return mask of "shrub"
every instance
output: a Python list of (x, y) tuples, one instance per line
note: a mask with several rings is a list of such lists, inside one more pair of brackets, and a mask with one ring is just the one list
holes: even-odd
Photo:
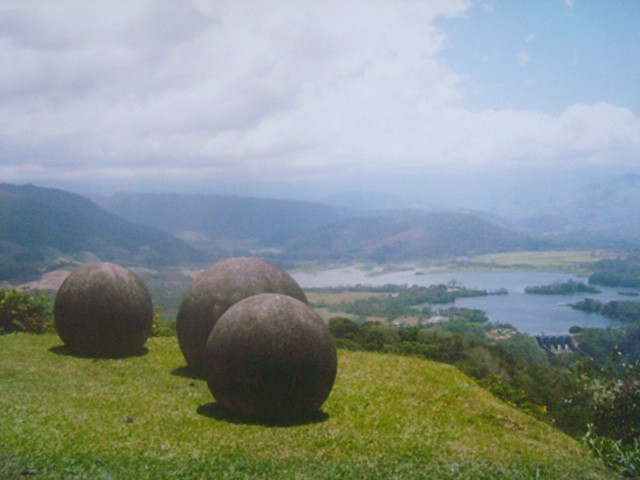
[(627, 477), (636, 478), (640, 478), (640, 439), (636, 438), (633, 442), (625, 445), (622, 441), (596, 435), (591, 428), (583, 438), (584, 443), (597, 458), (601, 459), (606, 466), (614, 470)]
[(155, 308), (153, 315), (153, 321), (151, 335), (153, 337), (168, 337), (176, 335), (175, 323), (171, 323), (163, 322), (160, 318), (163, 312), (162, 308)]
[(23, 332), (37, 334), (52, 330), (52, 320), (50, 307), (47, 297), (41, 292), (30, 293), (28, 290), (5, 289), (0, 289), (0, 334), (19, 332)]

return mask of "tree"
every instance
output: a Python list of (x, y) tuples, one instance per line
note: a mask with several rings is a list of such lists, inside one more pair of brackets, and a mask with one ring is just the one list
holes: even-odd
[(352, 320), (345, 317), (334, 317), (329, 320), (328, 326), (330, 331), (334, 337), (339, 339), (346, 337), (352, 339), (356, 339), (360, 331), (360, 328), (358, 324)]
[(52, 328), (52, 321), (51, 312), (47, 298), (42, 292), (36, 292), (33, 294), (25, 290), (7, 289), (0, 289), (0, 334), (19, 332), (33, 333), (37, 334), (42, 333)]

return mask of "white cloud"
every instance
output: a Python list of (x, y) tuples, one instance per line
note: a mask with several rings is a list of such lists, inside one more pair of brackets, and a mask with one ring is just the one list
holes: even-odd
[[(466, 1), (408, 1), (392, 3), (380, 0), (308, 2), (202, 2), (163, 1), (135, 2), (68, 2), (32, 3), (30, 8), (0, 9), (0, 62), (13, 67), (0, 70), (0, 171), (5, 179), (24, 180), (31, 178), (148, 178), (155, 176), (189, 179), (218, 178), (326, 178), (388, 171), (405, 172), (432, 166), (446, 168), (540, 161), (552, 162), (570, 155), (586, 163), (597, 161), (609, 150), (640, 153), (640, 122), (630, 111), (607, 104), (573, 106), (557, 117), (526, 111), (469, 111), (464, 108), (461, 78), (442, 60), (443, 34), (432, 22), (439, 15), (461, 15), (469, 6)], [(524, 66), (530, 61), (527, 51), (521, 51), (517, 62)]]

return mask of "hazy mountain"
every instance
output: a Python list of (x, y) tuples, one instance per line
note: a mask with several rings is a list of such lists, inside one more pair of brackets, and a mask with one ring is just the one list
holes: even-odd
[(289, 260), (357, 260), (394, 261), (466, 255), (487, 252), (539, 248), (545, 245), (532, 236), (517, 232), (493, 221), (494, 216), (486, 213), (482, 219), (477, 213), (431, 212), (422, 208), (397, 210), (367, 210), (341, 208), (307, 202), (212, 195), (156, 194), (122, 193), (101, 201), (105, 208), (132, 221), (151, 225), (184, 238), (195, 246), (206, 249), (207, 245), (229, 246), (228, 241), (251, 242), (258, 246), (284, 247), (283, 257)]
[(603, 182), (592, 183), (573, 199), (557, 206), (554, 210), (522, 219), (517, 225), (532, 232), (543, 233), (561, 238), (574, 244), (596, 244), (605, 246), (609, 244), (627, 245), (640, 243), (640, 175), (628, 174)]
[(289, 244), (285, 252), (288, 257), (322, 260), (360, 260), (367, 259), (381, 262), (413, 260), (424, 258), (435, 258), (465, 256), (490, 252), (518, 250), (533, 250), (551, 246), (550, 242), (543, 242), (531, 236), (501, 227), (471, 214), (439, 212), (407, 215), (391, 215), (372, 218), (350, 218), (330, 226), (323, 227), (299, 238)]
[(335, 194), (324, 197), (319, 201), (324, 204), (339, 207), (353, 209), (363, 212), (368, 212), (384, 210), (443, 210), (443, 208), (431, 203), (426, 202), (404, 195), (398, 195), (389, 193), (375, 192), (365, 192), (354, 191)]
[(90, 258), (129, 264), (175, 264), (201, 261), (202, 255), (177, 238), (152, 227), (133, 224), (106, 211), (85, 197), (60, 190), (40, 188), (32, 185), (22, 185), (0, 184), (0, 278), (25, 278), (65, 260), (58, 257), (71, 255), (83, 255)]
[(130, 221), (152, 226), (178, 236), (198, 246), (206, 246), (207, 243), (217, 245), (229, 242), (252, 242), (260, 246), (281, 246), (299, 236), (319, 227), (346, 218), (348, 210), (317, 203), (287, 200), (215, 195), (163, 194), (122, 193), (100, 200), (101, 204), (105, 209)]
[(404, 261), (463, 256), (492, 252), (581, 246), (600, 247), (627, 245), (640, 238), (640, 175), (629, 175), (608, 183), (594, 184), (583, 196), (552, 211), (515, 222), (486, 212), (430, 210), (427, 206), (401, 209), (357, 209), (354, 196), (351, 209), (310, 202), (214, 195), (124, 193), (99, 200), (104, 208), (82, 196), (59, 190), (0, 184), (0, 278), (21, 278), (74, 261), (106, 260), (131, 265), (172, 265), (202, 263), (221, 257), (242, 254), (263, 254), (278, 262), (341, 260)]

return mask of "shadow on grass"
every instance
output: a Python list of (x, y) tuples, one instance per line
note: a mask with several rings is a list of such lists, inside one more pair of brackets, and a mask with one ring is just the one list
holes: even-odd
[(292, 418), (253, 417), (249, 417), (230, 412), (217, 402), (213, 402), (201, 406), (197, 408), (197, 413), (206, 417), (235, 424), (258, 425), (273, 427), (287, 427), (298, 426), (323, 422), (329, 419), (329, 415), (321, 410), (311, 412)]
[(93, 355), (86, 353), (73, 351), (65, 345), (60, 345), (49, 348), (49, 351), (57, 355), (66, 356), (70, 356), (78, 358), (95, 359), (93, 360), (102, 359), (119, 359), (136, 357), (140, 357), (148, 354), (149, 350), (145, 347), (142, 347), (133, 352), (116, 355)]
[(200, 380), (206, 380), (205, 375), (188, 365), (184, 365), (184, 366), (173, 369), (170, 373), (173, 375), (189, 379)]

